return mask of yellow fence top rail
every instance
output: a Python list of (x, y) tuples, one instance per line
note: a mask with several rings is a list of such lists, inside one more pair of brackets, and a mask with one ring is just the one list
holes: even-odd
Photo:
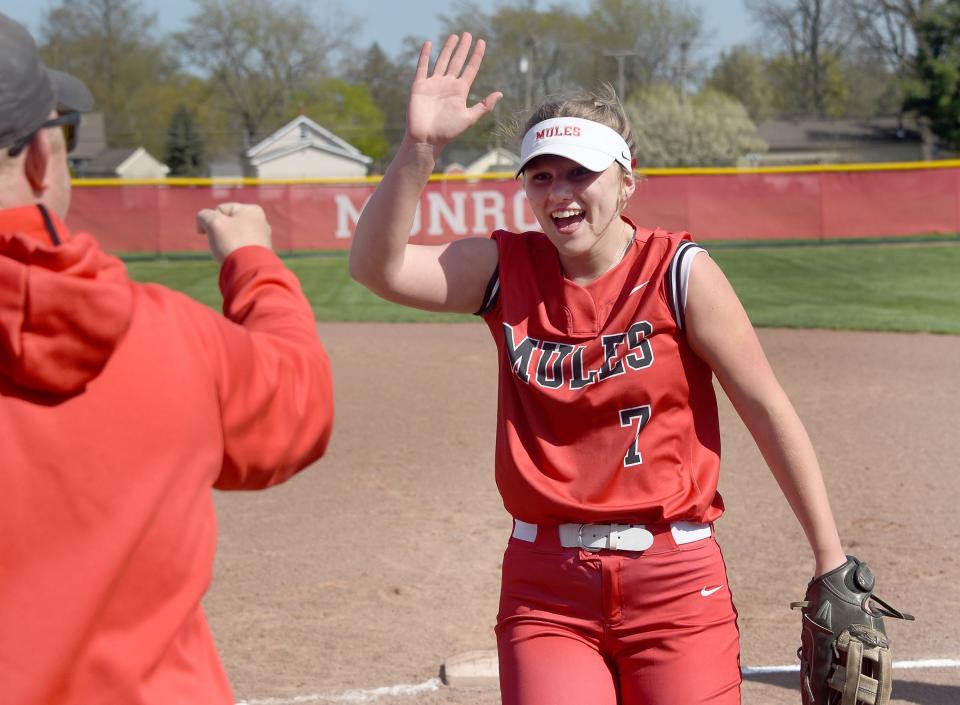
[[(789, 174), (802, 173), (886, 171), (960, 168), (960, 159), (953, 160), (889, 162), (845, 164), (750, 167), (639, 168), (635, 172), (645, 177), (667, 176), (726, 175), (749, 174)], [(356, 177), (292, 179), (264, 179), (241, 177), (207, 178), (189, 178), (181, 177), (148, 179), (96, 178), (75, 178), (72, 182), (76, 187), (150, 186), (193, 187), (279, 186), (290, 185), (366, 185), (378, 183), (383, 176), (376, 176)], [(493, 172), (482, 174), (433, 174), (429, 181), (456, 182), (514, 179), (514, 172)]]

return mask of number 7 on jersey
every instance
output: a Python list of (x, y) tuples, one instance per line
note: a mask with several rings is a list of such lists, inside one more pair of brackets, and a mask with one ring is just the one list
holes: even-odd
[(619, 410), (620, 426), (628, 429), (634, 422), (638, 423), (635, 437), (633, 442), (628, 449), (624, 457), (623, 467), (629, 467), (641, 465), (643, 461), (639, 446), (640, 434), (644, 427), (649, 421), (651, 417), (652, 411), (650, 404)]

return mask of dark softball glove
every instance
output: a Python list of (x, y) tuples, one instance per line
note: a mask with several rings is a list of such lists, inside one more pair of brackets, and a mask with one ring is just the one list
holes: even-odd
[(797, 652), (801, 662), (801, 692), (803, 705), (888, 705), (892, 686), (892, 658), (882, 616), (913, 621), (914, 616), (900, 612), (873, 594), (876, 579), (867, 564), (849, 555), (845, 564), (813, 580), (808, 584), (804, 601), (791, 603), (791, 608), (802, 610), (801, 645)]

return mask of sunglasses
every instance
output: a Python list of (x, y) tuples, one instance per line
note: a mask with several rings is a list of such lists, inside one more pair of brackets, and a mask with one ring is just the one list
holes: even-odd
[(23, 137), (12, 145), (8, 150), (9, 157), (17, 157), (27, 146), (39, 130), (57, 127), (61, 127), (64, 137), (67, 153), (71, 152), (76, 148), (78, 131), (81, 115), (78, 111), (70, 111), (60, 114), (55, 118), (46, 121), (31, 133)]

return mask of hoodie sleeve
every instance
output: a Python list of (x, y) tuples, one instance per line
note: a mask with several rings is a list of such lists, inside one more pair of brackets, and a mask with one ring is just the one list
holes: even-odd
[(221, 407), (224, 453), (222, 470), (214, 485), (220, 489), (255, 489), (282, 482), (324, 454), (332, 430), (333, 412), (332, 380), (329, 360), (318, 336), (315, 318), (296, 277), (271, 250), (249, 245), (234, 252), (222, 263), (219, 285), (224, 298), (224, 316), (238, 325), (222, 325), (214, 369)]

